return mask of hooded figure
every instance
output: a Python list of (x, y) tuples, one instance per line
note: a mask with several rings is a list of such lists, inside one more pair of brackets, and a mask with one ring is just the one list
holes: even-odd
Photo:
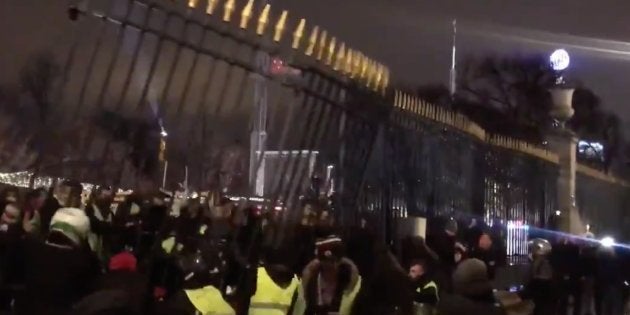
[(504, 311), (494, 298), (492, 286), (488, 278), (486, 265), (483, 261), (476, 259), (466, 259), (459, 264), (455, 270), (452, 277), (454, 294), (450, 295), (441, 296), (437, 306), (438, 314), (445, 315), (474, 314), (482, 314), (486, 315), (505, 314)]
[(334, 313), (342, 315), (350, 315), (355, 300), (361, 288), (362, 280), (357, 268), (353, 262), (343, 256), (343, 248), (341, 239), (332, 235), (326, 239), (316, 242), (316, 248), (317, 258), (310, 262), (304, 270), (301, 284), (298, 290), (298, 294), (293, 313), (295, 315), (316, 315)]
[(27, 238), (24, 245), (25, 285), (26, 289), (23, 295), (17, 302), (17, 314), (65, 314), (70, 310), (71, 306), (91, 291), (95, 279), (99, 272), (98, 261), (87, 245), (87, 235), (90, 229), (89, 219), (82, 210), (74, 208), (60, 208), (52, 217), (47, 240), (43, 242)]
[(523, 299), (531, 299), (535, 305), (534, 314), (552, 314), (555, 310), (556, 305), (555, 301), (553, 285), (553, 270), (549, 259), (552, 249), (551, 245), (546, 239), (537, 238), (529, 241), (530, 257), (531, 261), (531, 274), (529, 282), (526, 286), (524, 291), (520, 294)]

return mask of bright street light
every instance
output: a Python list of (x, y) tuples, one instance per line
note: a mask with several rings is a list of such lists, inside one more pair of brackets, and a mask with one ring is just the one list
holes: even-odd
[(607, 247), (611, 247), (615, 244), (615, 240), (611, 237), (607, 237), (609, 236), (602, 238), (602, 240), (600, 242), (602, 246)]
[(569, 55), (567, 51), (563, 49), (556, 49), (550, 56), (550, 61), (551, 65), (554, 70), (559, 71), (565, 70), (569, 66), (570, 62), (570, 59)]

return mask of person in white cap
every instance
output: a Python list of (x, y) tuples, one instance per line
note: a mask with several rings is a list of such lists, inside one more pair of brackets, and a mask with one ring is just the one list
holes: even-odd
[(90, 224), (89, 219), (81, 209), (73, 208), (61, 208), (52, 216), (47, 239), (43, 242), (30, 238), (25, 239), (24, 250), (25, 292), (16, 302), (16, 314), (66, 314), (74, 304), (91, 291), (95, 277), (100, 273), (98, 260), (87, 244), (87, 236), (90, 230)]

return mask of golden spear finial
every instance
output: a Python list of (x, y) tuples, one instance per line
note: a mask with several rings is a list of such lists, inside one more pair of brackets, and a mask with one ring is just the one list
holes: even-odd
[(360, 78), (367, 81), (368, 77), (369, 58), (365, 57), (367, 56), (362, 56), (360, 74)]
[(383, 84), (382, 82), (383, 88), (383, 92), (385, 92), (389, 84), (390, 77), (390, 73), (388, 68), (386, 67), (384, 67), (383, 76)]
[(298, 49), (300, 45), (301, 40), (304, 34), (305, 25), (306, 21), (303, 17), (299, 23), (293, 35), (293, 39), (292, 48), (294, 49)]
[(367, 64), (367, 68), (366, 75), (367, 77), (366, 86), (372, 90), (375, 80), (374, 61), (373, 61), (370, 59)]
[(338, 50), (335, 62), (333, 69), (337, 71), (341, 69), (344, 65), (345, 57), (345, 44), (342, 42), (341, 42)]
[(336, 47), (336, 38), (332, 36), (328, 45), (328, 52), (325, 60), (325, 64), (328, 65), (333, 65), (334, 60), (334, 56)]
[(213, 14), (217, 4), (219, 0), (208, 0), (207, 6), (206, 8), (206, 12), (208, 15), (212, 15)]
[(271, 4), (266, 4), (261, 13), (258, 19), (257, 27), (256, 30), (256, 34), (260, 36), (262, 36), (263, 35), (268, 24), (269, 19), (270, 5)]
[(319, 46), (318, 46), (316, 59), (320, 61), (324, 58), (325, 58), (324, 54), (326, 49), (327, 35), (327, 31), (325, 30), (324, 29), (321, 33), (321, 35), (319, 41)]
[(352, 49), (348, 49), (346, 55), (345, 61), (345, 65), (343, 67), (344, 73), (345, 73), (351, 77), (353, 77), (352, 72), (353, 60), (354, 56), (354, 52)]
[(279, 19), (275, 27), (275, 32), (273, 38), (274, 42), (278, 42), (281, 40), (285, 26), (288, 13), (288, 11), (287, 10), (283, 10)]
[(224, 5), (224, 10), (223, 21), (226, 22), (230, 22), (231, 18), (231, 16), (235, 8), (235, 0), (227, 0), (225, 4)]
[(318, 26), (314, 26), (311, 32), (311, 34), (308, 41), (308, 45), (304, 53), (308, 56), (312, 56), (317, 41), (318, 31), (319, 33), (319, 28)]
[(362, 53), (357, 51), (353, 57), (352, 73), (351, 77), (354, 78), (360, 78), (361, 70), (361, 66), (362, 60), (364, 57)]
[(192, 8), (196, 8), (198, 3), (198, 0), (188, 0), (188, 7)]
[(249, 0), (245, 6), (243, 8), (241, 15), (240, 28), (242, 29), (246, 29), (249, 21), (251, 19), (253, 8), (253, 0)]

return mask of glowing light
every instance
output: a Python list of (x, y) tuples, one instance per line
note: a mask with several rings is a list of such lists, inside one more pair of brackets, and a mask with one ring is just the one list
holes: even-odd
[(551, 54), (550, 58), (550, 62), (553, 69), (557, 71), (565, 70), (569, 66), (570, 62), (570, 58), (568, 53), (566, 50), (562, 49), (557, 49)]
[(160, 133), (161, 137), (167, 137), (168, 135), (169, 134), (165, 131), (167, 130), (162, 129)]
[(607, 247), (611, 247), (615, 244), (615, 240), (611, 237), (604, 237), (600, 242), (602, 246)]
[(561, 215), (561, 211), (557, 210), (555, 213), (556, 216), (560, 216)]

